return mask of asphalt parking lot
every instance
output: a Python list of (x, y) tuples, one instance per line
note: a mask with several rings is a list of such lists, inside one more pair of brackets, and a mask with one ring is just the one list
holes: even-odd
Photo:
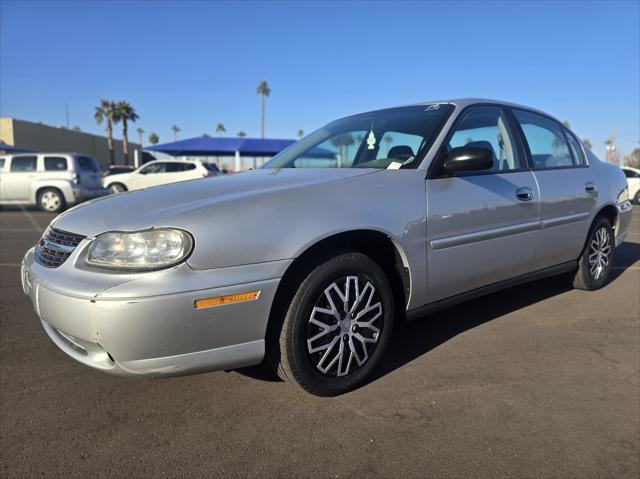
[(387, 361), (375, 380), (355, 392), (331, 399), (308, 396), (274, 379), (260, 368), (157, 380), (119, 378), (94, 371), (67, 357), (48, 339), (19, 284), (19, 261), (26, 250), (35, 243), (53, 216), (33, 210), (9, 209), (0, 210), (0, 476), (5, 477), (159, 477), (189, 476), (330, 477), (639, 477), (640, 468), (640, 208), (636, 207), (628, 241), (616, 251), (612, 283), (595, 293), (570, 290), (565, 277), (552, 278), (506, 290), (398, 327)]

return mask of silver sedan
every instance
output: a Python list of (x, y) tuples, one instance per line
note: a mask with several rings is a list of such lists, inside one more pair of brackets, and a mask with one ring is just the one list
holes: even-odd
[(295, 144), (257, 171), (156, 187), (92, 201), (58, 216), (23, 260), (22, 283), (48, 336), (69, 356), (96, 369), (121, 375), (154, 376), (236, 368), (266, 361), (284, 379), (316, 395), (337, 395), (361, 385), (383, 358), (395, 321), (421, 317), (432, 311), (501, 288), (550, 275), (572, 272), (574, 287), (591, 291), (606, 285), (614, 248), (623, 242), (631, 214), (626, 178), (618, 167), (599, 161), (577, 136), (547, 114), (522, 106), (487, 100), (451, 100), (375, 111), (336, 120)]

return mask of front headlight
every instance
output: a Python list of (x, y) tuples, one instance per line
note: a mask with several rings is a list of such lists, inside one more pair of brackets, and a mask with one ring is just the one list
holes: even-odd
[(90, 246), (86, 261), (90, 265), (106, 268), (132, 271), (145, 271), (166, 268), (184, 261), (191, 252), (193, 245), (193, 240), (190, 234), (182, 230), (166, 228), (160, 228), (135, 232), (108, 232), (98, 235)]

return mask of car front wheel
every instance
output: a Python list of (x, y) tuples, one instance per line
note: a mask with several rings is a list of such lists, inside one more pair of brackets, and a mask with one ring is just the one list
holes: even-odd
[(332, 258), (311, 271), (298, 288), (291, 302), (285, 317), (279, 339), (279, 360), (277, 366), (279, 376), (284, 380), (294, 384), (313, 394), (321, 396), (334, 396), (356, 388), (365, 382), (381, 359), (390, 339), (393, 323), (394, 301), (390, 284), (382, 269), (367, 256), (360, 253), (347, 253)]

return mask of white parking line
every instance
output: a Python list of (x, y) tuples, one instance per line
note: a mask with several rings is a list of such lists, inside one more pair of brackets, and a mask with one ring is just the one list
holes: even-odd
[(24, 206), (20, 205), (20, 208), (36, 231), (40, 234), (44, 229), (35, 219), (31, 213), (27, 211), (24, 207)]
[(19, 263), (0, 263), (0, 267), (18, 267), (22, 265)]

